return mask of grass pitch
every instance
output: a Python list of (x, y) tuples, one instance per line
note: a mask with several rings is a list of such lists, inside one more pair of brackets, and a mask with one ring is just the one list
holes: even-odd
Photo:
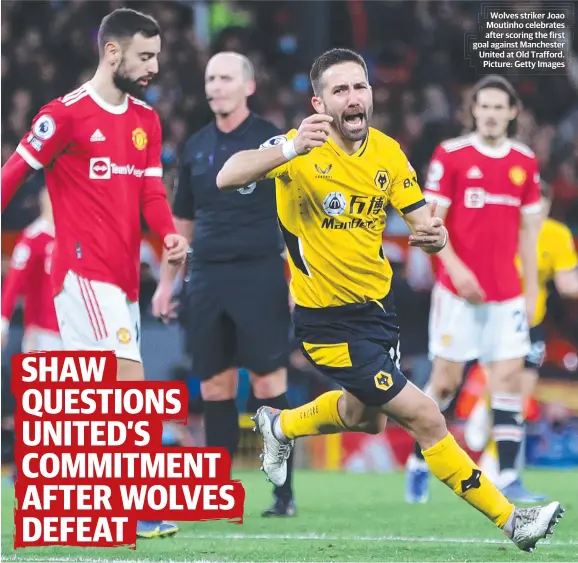
[(527, 561), (535, 562), (578, 561), (578, 471), (527, 471), (524, 476), (527, 486), (563, 503), (566, 513), (549, 541), (540, 542), (534, 554), (522, 553), (484, 517), (439, 483), (432, 481), (432, 499), (428, 505), (407, 505), (404, 501), (404, 477), (402, 473), (382, 474), (354, 474), (296, 471), (295, 489), (299, 515), (291, 519), (262, 519), (259, 512), (271, 503), (271, 489), (259, 471), (235, 472), (234, 478), (241, 479), (247, 493), (244, 524), (237, 525), (226, 522), (181, 523), (181, 532), (173, 538), (138, 541), (137, 549), (45, 548), (13, 550), (13, 493), (11, 487), (2, 487), (2, 560), (20, 561), (24, 563), (46, 561), (67, 563), (84, 562), (191, 562), (198, 561), (265, 562), (274, 561), (309, 562), (374, 561), (417, 562), (460, 561), (464, 562)]

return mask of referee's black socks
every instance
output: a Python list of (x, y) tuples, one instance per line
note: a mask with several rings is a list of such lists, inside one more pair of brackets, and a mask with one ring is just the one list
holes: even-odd
[(218, 401), (204, 401), (204, 415), (205, 437), (207, 447), (225, 447), (233, 459), (237, 450), (240, 437), (239, 416), (235, 398)]

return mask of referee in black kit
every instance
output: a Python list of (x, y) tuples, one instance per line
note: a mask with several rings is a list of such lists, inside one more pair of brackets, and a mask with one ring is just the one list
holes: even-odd
[[(188, 350), (192, 358), (194, 376), (200, 378), (207, 446), (226, 447), (232, 456), (237, 449), (240, 433), (236, 404), (238, 367), (248, 368), (257, 409), (264, 404), (281, 410), (289, 407), (286, 396), (290, 317), (287, 286), (282, 253), (284, 246), (277, 222), (275, 191), (269, 179), (239, 190), (232, 195), (221, 192), (216, 185), (216, 175), (230, 156), (242, 150), (251, 149), (280, 133), (274, 126), (250, 112), (246, 101), (255, 91), (253, 66), (247, 58), (237, 53), (221, 52), (212, 57), (205, 70), (206, 95), (216, 119), (188, 139), (180, 159), (178, 180), (172, 208), (178, 231), (189, 239), (193, 249), (189, 277), (183, 293), (184, 325)], [(262, 516), (293, 516), (296, 512), (292, 493), (291, 456), (286, 484), (275, 489), (275, 502)], [(153, 302), (153, 312), (158, 316), (170, 317), (173, 276), (165, 266)]]

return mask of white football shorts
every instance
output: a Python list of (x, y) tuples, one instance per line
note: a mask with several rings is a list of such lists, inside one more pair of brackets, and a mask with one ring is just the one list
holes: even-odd
[(55, 297), (55, 306), (62, 339), (65, 350), (90, 350), (94, 351), (109, 350), (114, 351), (118, 357), (142, 363), (140, 348), (140, 311), (138, 302), (131, 302), (120, 288), (112, 284), (88, 280), (69, 270), (65, 278), (62, 291)]
[(465, 362), (476, 359), (483, 363), (512, 359), (523, 358), (530, 352), (529, 326), (527, 320), (524, 297), (520, 296), (504, 302), (493, 302), (475, 305), (468, 302), (439, 284), (435, 284), (433, 289), (429, 322), (429, 348), (430, 356), (456, 362)]
[(35, 327), (31, 327), (26, 330), (23, 336), (21, 348), (23, 353), (39, 352), (44, 351), (59, 351), (63, 350), (63, 343), (60, 334), (49, 330), (42, 329)]

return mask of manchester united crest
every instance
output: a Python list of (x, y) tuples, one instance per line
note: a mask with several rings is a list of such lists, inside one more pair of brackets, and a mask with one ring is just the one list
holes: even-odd
[(132, 140), (134, 145), (137, 150), (143, 150), (147, 147), (148, 140), (146, 132), (141, 128), (136, 128), (132, 133)]
[(515, 166), (509, 170), (509, 177), (513, 184), (517, 186), (523, 185), (526, 179), (526, 173), (524, 169), (519, 166)]
[(122, 344), (129, 344), (131, 341), (131, 334), (129, 330), (125, 328), (120, 328), (117, 332), (116, 334), (118, 342)]

